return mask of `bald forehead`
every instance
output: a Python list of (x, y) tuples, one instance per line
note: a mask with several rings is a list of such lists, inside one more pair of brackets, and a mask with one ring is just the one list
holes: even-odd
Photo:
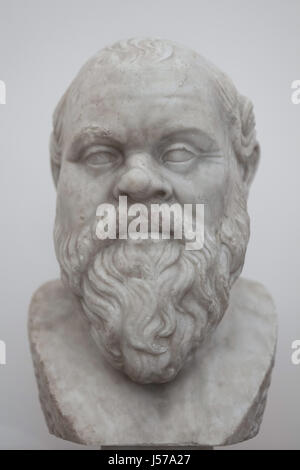
[(101, 88), (104, 88), (106, 92), (120, 88), (128, 94), (134, 94), (139, 90), (145, 93), (149, 92), (164, 95), (169, 95), (176, 94), (181, 91), (188, 91), (190, 93), (204, 91), (208, 93), (212, 93), (215, 86), (215, 80), (207, 62), (199, 56), (193, 53), (186, 52), (159, 62), (148, 60), (137, 60), (133, 62), (124, 60), (120, 62), (116, 62), (113, 55), (105, 57), (102, 61), (95, 59), (90, 60), (77, 76), (72, 85), (73, 94), (85, 97), (94, 95), (101, 97)]
[(205, 60), (195, 53), (188, 51), (181, 54), (173, 55), (166, 60), (159, 62), (151, 60), (137, 60), (133, 62), (128, 60), (116, 61), (113, 54), (102, 60), (92, 59), (84, 66), (72, 84), (67, 100), (66, 112), (64, 118), (64, 133), (67, 140), (73, 139), (74, 135), (80, 134), (81, 130), (88, 127), (97, 127), (113, 134), (118, 134), (119, 140), (130, 140), (133, 135), (140, 134), (141, 140), (148, 131), (149, 139), (155, 134), (161, 134), (174, 131), (185, 127), (189, 128), (197, 126), (206, 133), (213, 136), (224, 131), (222, 124), (222, 108), (213, 74)]
[(217, 107), (217, 98), (216, 85), (210, 72), (200, 63), (196, 62), (176, 61), (172, 59), (161, 63), (128, 63), (114, 64), (110, 59), (99, 65), (91, 63), (89, 67), (81, 72), (73, 83), (68, 99), (68, 103), (71, 113), (74, 117), (87, 106), (94, 106), (98, 108), (111, 104), (112, 99), (120, 103), (125, 100), (129, 103), (139, 97), (158, 99), (185, 97), (204, 101), (212, 108)]

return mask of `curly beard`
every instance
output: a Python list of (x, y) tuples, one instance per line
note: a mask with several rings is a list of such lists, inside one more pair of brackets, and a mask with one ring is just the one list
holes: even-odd
[(231, 286), (241, 272), (249, 236), (249, 221), (243, 188), (235, 184), (229, 209), (216, 233), (210, 233), (206, 229), (204, 247), (199, 251), (186, 251), (182, 240), (136, 241), (127, 240), (99, 241), (95, 235), (95, 222), (87, 224), (77, 232), (65, 233), (61, 223), (61, 216), (58, 209), (55, 225), (54, 238), (56, 253), (61, 269), (62, 279), (80, 299), (84, 316), (89, 322), (91, 335), (103, 354), (113, 367), (123, 371), (134, 381), (140, 383), (162, 383), (172, 380), (192, 355), (195, 349), (209, 337), (222, 318), (228, 306)]

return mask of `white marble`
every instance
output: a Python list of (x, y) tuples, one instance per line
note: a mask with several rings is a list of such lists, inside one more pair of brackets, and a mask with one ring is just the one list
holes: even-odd
[(188, 445), (215, 446), (235, 443), (253, 437), (258, 431), (264, 409), (276, 343), (276, 316), (271, 298), (263, 286), (255, 282), (240, 278), (232, 289), (230, 306), (214, 335), (206, 343), (202, 353), (195, 356), (184, 368), (174, 380), (165, 384), (141, 385), (135, 383), (113, 368), (99, 355), (98, 350), (88, 333), (88, 329), (80, 314), (80, 305), (71, 292), (65, 289), (60, 281), (50, 281), (37, 291), (31, 303), (29, 323), (30, 338), (42, 405), (50, 432), (65, 439), (84, 444), (104, 446), (184, 446)]
[[(258, 430), (268, 388), (276, 342), (274, 309), (268, 296), (259, 284), (238, 280), (243, 266), (250, 232), (247, 205), (248, 192), (260, 158), (260, 148), (256, 136), (253, 108), (249, 99), (241, 95), (226, 75), (197, 53), (172, 42), (158, 39), (132, 39), (119, 42), (100, 51), (84, 65), (60, 101), (54, 113), (50, 150), (52, 174), (57, 190), (57, 206), (54, 233), (54, 242), (64, 288), (59, 281), (42, 287), (35, 296), (30, 312), (30, 338), (43, 407), (51, 431), (67, 439), (102, 445), (188, 445), (208, 446), (234, 442), (251, 437)], [(148, 236), (148, 213), (154, 204), (176, 205), (204, 205), (204, 246), (200, 249), (187, 250), (187, 232), (180, 241), (172, 235), (170, 239), (150, 240), (99, 239), (99, 205), (110, 204), (120, 220), (122, 212), (118, 202), (125, 197), (131, 210), (139, 203), (146, 211), (141, 218), (141, 232)], [(160, 234), (165, 230), (162, 225), (157, 229)], [(194, 227), (198, 219), (193, 215)]]

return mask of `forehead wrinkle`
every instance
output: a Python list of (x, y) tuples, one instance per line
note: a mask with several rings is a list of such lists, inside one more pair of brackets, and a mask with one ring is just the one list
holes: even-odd
[[(203, 114), (207, 113), (208, 117), (214, 115), (218, 121), (221, 113), (219, 99), (210, 93), (203, 96), (199, 89), (188, 86), (178, 87), (175, 94), (166, 90), (162, 93), (154, 89), (152, 93), (146, 90), (141, 97), (138, 93), (120, 93), (120, 89), (112, 97), (110, 93), (92, 93), (89, 97), (85, 97), (85, 104), (81, 104), (81, 111), (77, 119), (76, 117), (76, 102), (69, 101), (68, 108), (71, 128), (69, 126), (69, 138), (65, 141), (71, 141), (69, 148), (75, 149), (82, 141), (96, 139), (104, 139), (122, 147), (132, 143), (134, 145), (133, 141), (148, 140), (149, 135), (155, 138), (152, 133), (154, 131), (157, 137), (161, 138), (169, 132), (176, 132), (187, 128), (195, 127), (191, 121), (192, 114), (195, 113), (197, 120), (197, 113)], [(155, 112), (151, 115), (147, 113), (141, 114), (139, 122), (132, 123), (126, 117), (124, 110), (129, 113), (129, 118), (132, 113), (132, 106), (146, 106), (150, 97), (150, 104), (159, 103), (162, 109), (158, 116)], [(94, 115), (92, 119), (96, 123), (84, 127), (84, 122), (80, 123), (83, 127), (77, 131), (72, 129), (80, 119), (86, 120), (85, 111), (91, 110)], [(210, 126), (198, 127), (197, 131), (207, 134), (211, 139), (215, 141), (213, 129), (215, 123), (210, 123)], [(174, 108), (181, 107), (180, 124), (178, 122), (178, 115), (172, 123), (174, 116)], [(109, 112), (111, 99), (118, 108), (116, 114)], [(170, 121), (167, 123), (164, 114), (167, 110), (170, 103)], [(97, 113), (104, 118), (102, 122), (97, 122)], [(107, 117), (110, 122), (105, 122), (106, 111), (108, 113)], [(184, 115), (188, 119), (184, 126)], [(101, 104), (104, 108), (101, 114)], [(75, 136), (71, 135), (75, 131)], [(72, 109), (75, 104), (75, 110)]]
[(209, 131), (210, 130), (205, 130), (199, 127), (193, 126), (194, 127), (186, 126), (187, 127), (183, 126), (179, 127), (172, 127), (166, 128), (162, 136), (162, 139), (171, 139), (188, 137), (188, 136), (192, 137), (195, 135), (198, 137), (207, 138), (213, 144), (219, 143), (217, 142), (215, 134)]

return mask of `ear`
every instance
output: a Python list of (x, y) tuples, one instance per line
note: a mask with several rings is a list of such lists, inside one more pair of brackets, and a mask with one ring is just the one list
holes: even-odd
[(256, 142), (250, 155), (248, 155), (244, 162), (242, 164), (243, 168), (242, 173), (242, 177), (244, 182), (248, 192), (249, 190), (252, 182), (256, 173), (258, 165), (260, 158), (260, 146), (258, 142)]
[(250, 187), (250, 186), (255, 175), (258, 165), (260, 157), (260, 145), (256, 139), (255, 120), (252, 103), (249, 99), (239, 94), (239, 121), (236, 138), (236, 146), (237, 156), (241, 171), (242, 178), (248, 192)]
[(60, 153), (58, 144), (55, 137), (54, 132), (52, 132), (50, 139), (50, 162), (52, 175), (55, 187), (57, 187), (59, 176), (61, 164), (61, 155)]

